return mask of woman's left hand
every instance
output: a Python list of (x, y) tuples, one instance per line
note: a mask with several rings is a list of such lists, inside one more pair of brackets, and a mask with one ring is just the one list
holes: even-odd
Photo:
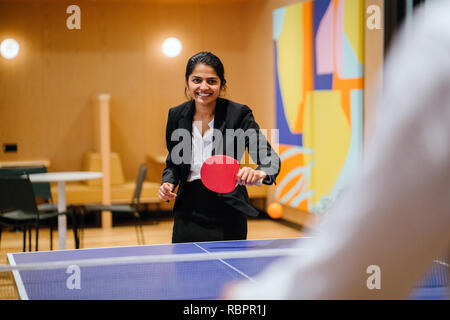
[(248, 185), (250, 186), (256, 184), (257, 181), (260, 180), (264, 179), (267, 175), (264, 171), (260, 170), (256, 170), (249, 167), (244, 167), (239, 170), (239, 171), (237, 175), (237, 183), (241, 185)]

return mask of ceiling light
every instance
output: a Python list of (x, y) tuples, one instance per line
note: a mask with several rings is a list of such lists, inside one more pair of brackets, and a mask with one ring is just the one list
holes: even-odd
[(12, 59), (16, 57), (19, 51), (19, 44), (16, 40), (11, 38), (7, 38), (2, 41), (0, 45), (0, 53), (4, 58), (8, 59)]
[(174, 37), (169, 37), (163, 42), (162, 46), (162, 50), (165, 55), (172, 58), (178, 56), (182, 49), (182, 45), (180, 40)]

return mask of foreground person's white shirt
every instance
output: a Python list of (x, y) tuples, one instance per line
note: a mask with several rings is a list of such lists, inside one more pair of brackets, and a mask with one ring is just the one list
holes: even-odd
[[(364, 168), (358, 177), (344, 193), (318, 231), (305, 247), (312, 252), (306, 256), (285, 258), (268, 267), (261, 275), (255, 278), (256, 283), (239, 283), (231, 288), (226, 298), (237, 299), (397, 299), (406, 298), (413, 288), (430, 266), (433, 260), (450, 248), (450, 18), (450, 1), (435, 1), (414, 18), (414, 30), (398, 39), (387, 62), (383, 94), (377, 106), (377, 115), (371, 143), (365, 155)], [(366, 283), (369, 276), (366, 269), (371, 265), (378, 265), (381, 271), (381, 290), (368, 290)]]

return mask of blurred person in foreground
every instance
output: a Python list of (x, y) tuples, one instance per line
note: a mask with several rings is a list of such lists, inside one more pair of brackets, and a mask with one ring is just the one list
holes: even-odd
[[(450, 1), (435, 1), (418, 10), (414, 20), (413, 30), (402, 30), (391, 51), (386, 64), (384, 88), (376, 107), (375, 127), (366, 151), (362, 170), (336, 203), (314, 235), (303, 247), (308, 252), (303, 255), (283, 258), (272, 264), (255, 278), (256, 283), (242, 282), (229, 285), (224, 292), (224, 297), (230, 299), (403, 299), (408, 297), (414, 287), (438, 256), (445, 255), (450, 245), (450, 21)], [(371, 265), (379, 266), (382, 287), (378, 290), (369, 290), (367, 284), (369, 276), (367, 269)]]

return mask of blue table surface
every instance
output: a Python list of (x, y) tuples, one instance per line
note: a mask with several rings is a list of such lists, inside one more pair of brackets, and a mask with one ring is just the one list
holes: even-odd
[[(280, 257), (242, 258), (219, 260), (123, 265), (80, 267), (80, 289), (67, 284), (72, 273), (66, 272), (67, 268), (48, 270), (24, 271), (14, 271), (14, 277), (21, 299), (55, 300), (78, 299), (131, 299), (135, 300), (148, 299), (175, 299), (179, 300), (192, 299), (220, 299), (223, 287), (227, 282), (254, 277), (270, 263)], [(306, 239), (274, 239), (210, 242), (122, 247), (51, 251), (16, 253), (9, 253), (8, 258), (11, 265), (30, 263), (138, 256), (236, 251), (285, 248), (289, 248), (297, 241), (302, 241)], [(436, 263), (411, 294), (410, 299), (449, 299), (447, 266)]]

